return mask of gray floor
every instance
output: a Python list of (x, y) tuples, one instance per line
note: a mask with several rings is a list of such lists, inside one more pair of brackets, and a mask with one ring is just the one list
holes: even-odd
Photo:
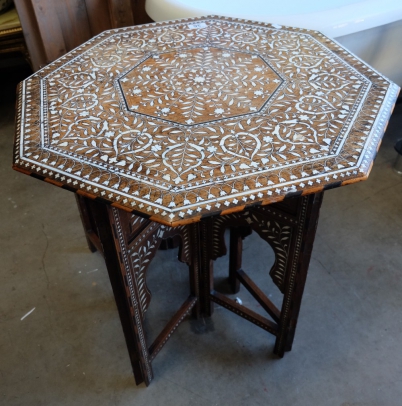
[[(402, 105), (397, 106), (369, 181), (326, 192), (293, 350), (280, 360), (271, 355), (274, 341), (272, 336), (218, 306), (212, 319), (184, 322), (154, 362), (155, 379), (149, 388), (135, 386), (121, 328), (103, 260), (98, 253), (92, 254), (87, 249), (73, 194), (12, 171), (13, 103), (2, 103), (1, 107), (0, 130), (0, 405), (97, 405), (274, 405), (399, 406), (402, 401), (402, 178), (391, 170), (395, 158), (394, 143), (402, 134)], [(175, 261), (176, 251), (160, 251), (149, 272), (149, 284), (154, 295), (148, 318), (151, 339), (186, 295), (186, 267)], [(245, 268), (261, 283), (272, 289), (273, 301), (279, 296), (266, 275), (273, 259), (271, 249), (252, 235), (245, 243)], [(238, 295), (246, 305), (259, 310), (243, 289)], [(215, 266), (217, 270), (227, 267), (227, 259), (220, 259)], [(217, 271), (217, 283), (221, 285), (225, 273)]]

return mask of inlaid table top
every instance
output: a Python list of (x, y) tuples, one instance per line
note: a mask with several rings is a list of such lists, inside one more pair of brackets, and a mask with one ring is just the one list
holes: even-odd
[(318, 32), (251, 21), (211, 16), (166, 22), (106, 31), (37, 72), (19, 85), (14, 165), (15, 169), (92, 198), (99, 198), (118, 207), (173, 226), (199, 220), (204, 216), (241, 210), (250, 205), (271, 203), (296, 195), (312, 193), (366, 179), (370, 170), (399, 90), (397, 86), (330, 39)]

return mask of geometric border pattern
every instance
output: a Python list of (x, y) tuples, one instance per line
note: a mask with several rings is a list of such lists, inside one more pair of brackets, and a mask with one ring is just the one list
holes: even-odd
[[(17, 170), (89, 197), (101, 199), (110, 204), (172, 226), (198, 221), (201, 217), (242, 210), (249, 205), (273, 203), (295, 195), (312, 193), (366, 179), (370, 171), (399, 90), (397, 86), (350, 53), (334, 41), (315, 31), (221, 17), (188, 19), (106, 31), (37, 72), (19, 85), (15, 147), (13, 168)], [(253, 47), (253, 34), (270, 32), (273, 36), (287, 35), (297, 41), (308, 41), (331, 53), (333, 62), (347, 65), (364, 88), (347, 113), (339, 119), (341, 130), (326, 151), (315, 150), (305, 157), (284, 160), (254, 167), (249, 165), (243, 169), (219, 174), (215, 167), (213, 176), (195, 179), (181, 176), (177, 182), (161, 181), (143, 172), (134, 172), (109, 163), (103, 164), (51, 145), (51, 112), (46, 107), (50, 78), (65, 67), (80, 61), (84, 52), (91, 52), (103, 43), (125, 35), (174, 32), (189, 29), (196, 30), (215, 25), (220, 29), (224, 26), (234, 27), (238, 32), (237, 50), (249, 52), (257, 52)], [(275, 60), (268, 49), (271, 44), (267, 43), (265, 52), (259, 51), (275, 68)], [(158, 119), (158, 132), (170, 125), (168, 120)], [(236, 124), (243, 125), (256, 117), (254, 112)], [(172, 49), (172, 45), (158, 43), (162, 51)], [(279, 124), (272, 127), (269, 133), (280, 133)], [(313, 102), (306, 106), (299, 103), (299, 108), (308, 112)], [(285, 94), (288, 81), (281, 84), (281, 91)], [(310, 68), (315, 61), (298, 60), (300, 64), (310, 63)], [(288, 47), (294, 46), (289, 41), (279, 46)], [(195, 131), (202, 125), (193, 125)], [(272, 46), (278, 48), (274, 38)]]

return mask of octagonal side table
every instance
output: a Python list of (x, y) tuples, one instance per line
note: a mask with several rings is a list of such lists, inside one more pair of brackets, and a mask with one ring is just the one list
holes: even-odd
[[(275, 351), (281, 358), (292, 346), (322, 199), (324, 191), (367, 179), (400, 88), (319, 32), (243, 20), (210, 16), (106, 31), (26, 79), (19, 87), (14, 163), (14, 169), (76, 193), (90, 248), (100, 250), (104, 255), (137, 383), (150, 383), (153, 376), (151, 362), (187, 314), (212, 316), (214, 302), (276, 336)], [(189, 265), (189, 296), (151, 346), (146, 342), (143, 321), (152, 296), (145, 282), (148, 266), (160, 245), (180, 246), (179, 259)], [(279, 310), (246, 273), (241, 264), (242, 240), (254, 231), (274, 249), (276, 261), (269, 273), (274, 283), (283, 295), (283, 304)], [(262, 316), (213, 289), (213, 261), (226, 253), (224, 231), (230, 228), (229, 281), (233, 294), (243, 285), (268, 315)]]

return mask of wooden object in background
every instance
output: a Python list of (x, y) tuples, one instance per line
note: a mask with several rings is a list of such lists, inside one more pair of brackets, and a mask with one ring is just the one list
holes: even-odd
[(110, 15), (111, 26), (114, 28), (129, 26), (134, 25), (134, 16), (132, 12), (131, 4), (131, 0), (108, 0), (109, 11)]
[(132, 0), (132, 7), (134, 11), (134, 21), (135, 25), (150, 23), (154, 21), (147, 15), (145, 8), (145, 0)]
[(30, 62), (28, 51), (24, 39), (21, 24), (17, 13), (15, 8), (12, 9), (3, 14), (0, 15), (0, 54), (20, 53), (24, 56), (28, 63)]
[(21, 22), (22, 27), (34, 70), (37, 70), (58, 58), (79, 45), (105, 30), (146, 23), (152, 21), (145, 13), (144, 0), (65, 0), (61, 1), (47, 0), (14, 0)]

